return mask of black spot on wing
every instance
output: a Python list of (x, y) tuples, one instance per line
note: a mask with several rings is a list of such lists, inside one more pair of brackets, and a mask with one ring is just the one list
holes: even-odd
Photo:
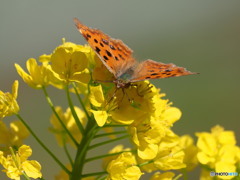
[(119, 61), (118, 57), (116, 56), (115, 55), (115, 60)]
[(153, 73), (150, 75), (155, 76), (153, 75), (158, 75), (158, 73)]
[(112, 55), (107, 49), (106, 51), (107, 55), (110, 57), (112, 57)]
[(103, 48), (105, 46), (100, 42), (100, 44)]
[(118, 55), (122, 60), (126, 60), (121, 56), (123, 55), (119, 54)]
[(114, 46), (110, 45), (110, 47), (112, 50), (116, 50)]
[(98, 40), (96, 39), (93, 40), (95, 41), (93, 42), (98, 43)]
[(107, 56), (103, 56), (103, 57), (105, 60), (109, 60)]
[(102, 40), (105, 45), (109, 45), (109, 41), (108, 41), (104, 39), (102, 39)]
[(91, 35), (90, 34), (86, 34), (87, 39), (88, 38), (91, 38)]
[(96, 45), (95, 49), (98, 54), (99, 54), (100, 50), (101, 51)]

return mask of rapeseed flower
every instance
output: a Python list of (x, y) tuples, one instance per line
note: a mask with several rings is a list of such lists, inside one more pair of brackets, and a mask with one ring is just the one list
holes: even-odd
[(0, 121), (0, 149), (5, 152), (6, 151), (8, 151), (9, 147), (18, 147), (21, 145), (22, 145), (23, 140), (27, 138), (29, 136), (29, 132), (26, 128), (22, 123), (21, 121), (14, 121), (10, 123), (10, 127), (9, 129), (3, 121)]
[(138, 180), (141, 176), (143, 174), (138, 166), (136, 166), (136, 159), (134, 155), (132, 153), (128, 152), (125, 152), (117, 156), (117, 158), (113, 160), (109, 163), (107, 167), (107, 171), (109, 174), (107, 178), (109, 180), (118, 180), (123, 179), (134, 180)]
[(8, 155), (7, 157), (3, 156), (3, 152), (0, 151), (0, 162), (5, 169), (3, 170), (10, 179), (20, 180), (20, 176), (24, 174), (28, 176), (29, 177), (36, 179), (36, 178), (40, 178), (42, 177), (41, 170), (41, 166), (37, 161), (33, 160), (27, 160), (31, 155), (32, 154), (32, 150), (29, 146), (23, 145), (20, 147), (19, 147), (18, 151), (14, 153), (11, 154), (13, 155)]
[(42, 61), (42, 65), (38, 65), (36, 59), (31, 58), (27, 60), (26, 65), (29, 74), (24, 71), (19, 64), (15, 64), (15, 67), (19, 75), (22, 77), (23, 81), (31, 87), (37, 89), (39, 89), (45, 86), (47, 86), (51, 83), (54, 82), (52, 81), (56, 82), (57, 80), (54, 81), (54, 73), (51, 71), (51, 67), (48, 62), (50, 57), (51, 56), (43, 55), (38, 58)]
[[(218, 125), (211, 129), (211, 133), (206, 132), (196, 133), (197, 137), (198, 137), (197, 146), (199, 151), (197, 155), (198, 160), (202, 165), (207, 166), (207, 167), (215, 172), (236, 172), (237, 168), (237, 163), (239, 163), (238, 156), (239, 151), (239, 147), (236, 146), (236, 141), (235, 136), (233, 131), (225, 131), (223, 127), (222, 127)], [(222, 176), (218, 178), (225, 179), (231, 179), (231, 177), (229, 176)]]
[[(58, 115), (63, 123), (67, 128), (73, 136), (75, 140), (79, 143), (81, 141), (82, 137), (82, 135), (79, 130), (77, 126), (73, 116), (71, 112), (70, 108), (67, 108), (66, 112), (63, 112), (62, 108), (58, 106), (59, 107), (55, 107), (55, 109)], [(75, 145), (69, 137), (69, 136), (63, 128), (59, 122), (55, 114), (53, 114), (50, 119), (51, 123), (53, 127), (50, 128), (50, 130), (55, 136), (59, 145), (62, 146), (67, 143), (70, 143), (74, 148), (75, 146), (73, 145)], [(82, 125), (85, 125), (86, 123), (86, 118), (84, 112), (79, 108), (75, 106), (76, 107), (74, 107), (77, 114)]]
[(197, 155), (198, 151), (197, 147), (195, 146), (194, 141), (192, 137), (188, 135), (184, 135), (180, 137), (180, 142), (179, 144), (180, 146), (183, 150), (185, 154), (184, 159), (184, 161), (183, 161), (186, 165), (186, 170), (189, 171), (193, 170), (197, 165), (198, 163)]
[(68, 84), (69, 82), (73, 82), (88, 83), (90, 79), (90, 73), (88, 68), (89, 66), (89, 59), (88, 59), (92, 52), (89, 46), (83, 46), (68, 42), (64, 42), (64, 43), (56, 48), (52, 54), (50, 59), (51, 65), (52, 70), (56, 73), (63, 84)]
[(17, 80), (13, 83), (12, 88), (12, 94), (8, 92), (4, 93), (5, 92), (0, 91), (0, 120), (5, 117), (13, 114), (17, 114), (19, 110), (19, 106), (16, 99), (17, 99), (18, 93), (18, 86), (19, 84)]

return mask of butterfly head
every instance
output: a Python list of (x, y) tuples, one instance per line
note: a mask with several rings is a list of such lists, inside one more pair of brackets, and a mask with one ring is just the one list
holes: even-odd
[(126, 81), (122, 79), (117, 79), (112, 82), (116, 85), (117, 89), (124, 88), (128, 88), (130, 86), (130, 82), (128, 81)]

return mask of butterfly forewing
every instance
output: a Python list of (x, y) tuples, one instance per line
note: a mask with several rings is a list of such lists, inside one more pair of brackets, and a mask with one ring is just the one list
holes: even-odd
[(179, 67), (171, 63), (170, 64), (166, 64), (159, 62), (158, 62), (151, 60), (146, 60), (138, 65), (134, 70), (134, 72), (132, 78), (131, 77), (130, 82), (135, 82), (144, 80), (149, 79), (157, 79), (162, 78), (175, 77), (193, 74), (197, 74), (186, 70), (185, 68), (181, 67)]
[(123, 74), (131, 67), (136, 63), (136, 61), (132, 56), (132, 50), (125, 45), (121, 40), (113, 39), (99, 30), (90, 28), (81, 23), (78, 19), (75, 18), (74, 21), (77, 27), (80, 32), (88, 42), (91, 47), (93, 48), (100, 58), (101, 60), (111, 73), (113, 73), (115, 77), (116, 78), (120, 77)]

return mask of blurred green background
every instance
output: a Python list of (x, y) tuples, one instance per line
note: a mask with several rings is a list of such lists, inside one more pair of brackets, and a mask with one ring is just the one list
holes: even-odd
[[(15, 71), (14, 62), (24, 67), (27, 59), (31, 57), (37, 58), (41, 55), (51, 53), (54, 48), (61, 44), (61, 40), (64, 36), (67, 41), (82, 44), (86, 43), (74, 26), (73, 17), (77, 17), (88, 26), (100, 29), (111, 36), (122, 40), (134, 50), (135, 57), (140, 61), (148, 58), (166, 63), (172, 63), (184, 67), (193, 72), (199, 72), (199, 75), (150, 81), (163, 91), (174, 105), (182, 110), (183, 114), (181, 120), (174, 124), (173, 130), (179, 135), (188, 134), (194, 135), (195, 132), (208, 131), (216, 124), (222, 125), (228, 130), (234, 130), (237, 136), (239, 145), (240, 139), (240, 120), (239, 116), (240, 108), (239, 102), (240, 82), (240, 0), (213, 0), (209, 1), (173, 0), (145, 1), (141, 0), (123, 1), (96, 0), (92, 1), (68, 0), (48, 1), (24, 0), (18, 1), (0, 0), (0, 90), (10, 92), (12, 83), (16, 79), (20, 80), (19, 98), (18, 99), (21, 109), (20, 113), (46, 144), (61, 158), (64, 151), (59, 151), (54, 138), (47, 129), (50, 125), (49, 120), (51, 112), (40, 90), (36, 91), (24, 84)], [(33, 148), (33, 155), (30, 159), (37, 159), (42, 165), (42, 171), (46, 179), (51, 179), (60, 169), (44, 150), (37, 144), (32, 137), (25, 142)], [(55, 104), (66, 106), (66, 99), (63, 92), (49, 87), (50, 93)], [(97, 163), (87, 167), (87, 171), (100, 170)], [(107, 152), (107, 148), (101, 152)]]

